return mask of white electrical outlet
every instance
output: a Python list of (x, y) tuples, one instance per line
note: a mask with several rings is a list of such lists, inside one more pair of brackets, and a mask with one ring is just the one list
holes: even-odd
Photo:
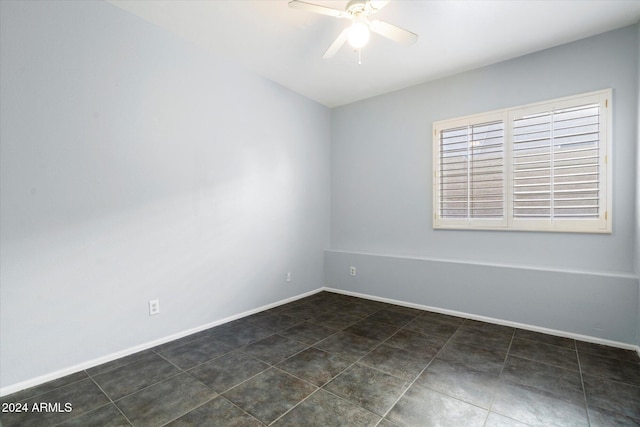
[(286, 282), (291, 282), (291, 274), (292, 273), (288, 272), (286, 274)]
[(357, 270), (356, 272), (356, 267), (351, 266), (350, 269), (350, 275), (352, 276), (356, 276)]
[(149, 300), (149, 315), (154, 315), (159, 313), (160, 312), (159, 299)]

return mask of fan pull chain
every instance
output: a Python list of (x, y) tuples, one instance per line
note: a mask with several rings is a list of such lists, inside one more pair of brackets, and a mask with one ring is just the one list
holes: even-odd
[(363, 49), (359, 48), (358, 51), (358, 64), (361, 65), (361, 50)]

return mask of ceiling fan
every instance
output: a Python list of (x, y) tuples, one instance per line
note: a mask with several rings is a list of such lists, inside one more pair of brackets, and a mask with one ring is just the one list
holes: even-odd
[(369, 16), (376, 13), (388, 4), (390, 0), (350, 0), (347, 4), (344, 11), (299, 0), (290, 0), (289, 7), (338, 18), (345, 18), (352, 21), (352, 25), (344, 29), (323, 55), (325, 59), (333, 57), (347, 40), (353, 48), (359, 50), (367, 44), (371, 32), (378, 34), (399, 43), (410, 45), (417, 41), (418, 35), (407, 30), (380, 20), (368, 20)]

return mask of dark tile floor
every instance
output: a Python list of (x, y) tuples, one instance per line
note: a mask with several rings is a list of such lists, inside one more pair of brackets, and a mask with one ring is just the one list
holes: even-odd
[[(11, 403), (18, 403), (29, 412), (0, 414), (2, 426), (278, 426), (528, 426), (640, 426), (640, 360), (635, 352), (527, 331), (326, 292), (321, 293), (205, 331), (2, 398), (4, 410)], [(32, 412), (44, 403), (51, 403), (41, 412)]]

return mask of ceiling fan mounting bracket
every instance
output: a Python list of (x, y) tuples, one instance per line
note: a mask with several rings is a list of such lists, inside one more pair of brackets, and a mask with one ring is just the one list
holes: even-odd
[(345, 11), (346, 15), (352, 17), (356, 17), (362, 15), (366, 16), (371, 11), (369, 7), (369, 2), (366, 0), (351, 0), (346, 6)]

